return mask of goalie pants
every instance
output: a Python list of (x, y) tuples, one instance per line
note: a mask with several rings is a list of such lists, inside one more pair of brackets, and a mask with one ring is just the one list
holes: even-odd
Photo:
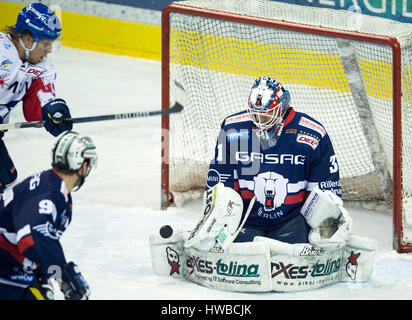
[(234, 242), (252, 242), (255, 236), (261, 236), (292, 244), (297, 243), (309, 243), (308, 236), (311, 228), (307, 223), (304, 217), (300, 213), (298, 215), (281, 223), (273, 228), (269, 230), (263, 230), (255, 229), (250, 227), (246, 227), (242, 228)]

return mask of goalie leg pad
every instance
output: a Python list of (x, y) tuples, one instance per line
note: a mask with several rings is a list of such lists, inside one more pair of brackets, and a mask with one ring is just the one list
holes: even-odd
[(269, 249), (265, 243), (244, 242), (242, 243), (231, 243), (224, 251), (220, 247), (216, 247), (208, 251), (203, 251), (193, 247), (185, 248), (186, 263), (185, 264), (184, 277), (193, 282), (212, 288), (223, 290), (246, 292), (266, 292), (272, 290), (270, 271), (270, 264)]
[(190, 281), (215, 289), (245, 292), (264, 292), (271, 291), (270, 262), (269, 250), (266, 244), (249, 242), (245, 243), (232, 243), (224, 251), (219, 245), (207, 251), (202, 250), (192, 247), (187, 248), (182, 246), (189, 236), (189, 232), (177, 231), (170, 238), (166, 239), (162, 238), (158, 233), (151, 235), (150, 240), (150, 246), (152, 259), (152, 263), (155, 274), (162, 276), (169, 276), (175, 278), (185, 278)]
[(341, 272), (341, 280), (349, 282), (362, 282), (370, 280), (372, 276), (375, 260), (377, 248), (377, 244), (374, 240), (354, 235), (350, 235), (347, 241), (347, 244), (342, 258), (343, 262), (343, 266)]
[(185, 257), (183, 248), (183, 244), (186, 240), (188, 236), (188, 233), (183, 231), (174, 232), (168, 239), (163, 238), (157, 233), (150, 236), (149, 240), (151, 255), (153, 269), (155, 274), (163, 276), (171, 276), (175, 278), (183, 278), (183, 272)]
[(340, 281), (341, 260), (342, 254), (345, 248), (345, 244), (341, 243), (337, 243), (323, 247), (317, 247), (307, 243), (303, 243), (291, 244), (276, 240), (263, 237), (255, 237), (254, 241), (266, 243), (270, 249), (272, 288), (273, 291), (286, 292), (292, 292), (316, 289), (322, 287), (334, 284)]
[(325, 247), (304, 243), (291, 244), (276, 240), (258, 236), (254, 238), (254, 242), (233, 243), (223, 250), (219, 245), (207, 251), (192, 248), (185, 248), (183, 244), (189, 236), (189, 232), (177, 231), (168, 239), (162, 238), (159, 234), (155, 234), (150, 237), (150, 246), (154, 271), (158, 275), (185, 278), (190, 281), (209, 287), (224, 290), (244, 292), (265, 292), (269, 291), (292, 292), (314, 289), (330, 285), (342, 281), (349, 282), (368, 281), (372, 275), (377, 246), (375, 241), (354, 235), (350, 235), (347, 242), (330, 243)]

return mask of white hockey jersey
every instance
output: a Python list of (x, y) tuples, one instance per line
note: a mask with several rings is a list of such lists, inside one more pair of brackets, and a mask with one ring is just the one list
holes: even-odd
[(4, 33), (0, 33), (0, 123), (8, 123), (11, 110), (15, 107), (18, 102), (23, 101), (23, 110), (24, 116), (27, 121), (37, 121), (42, 120), (41, 109), (45, 104), (55, 98), (54, 82), (56, 78), (56, 72), (53, 64), (45, 56), (39, 64), (33, 65), (22, 61), (19, 57), (18, 52), (9, 35)]

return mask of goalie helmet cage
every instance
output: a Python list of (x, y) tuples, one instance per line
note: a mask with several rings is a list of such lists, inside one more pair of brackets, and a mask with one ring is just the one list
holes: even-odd
[(167, 109), (174, 100), (174, 81), (181, 83), (186, 92), (187, 100), (184, 110), (177, 114), (162, 116), (161, 206), (167, 208), (178, 194), (205, 188), (209, 163), (213, 157), (215, 143), (222, 120), (227, 116), (246, 109), (252, 81), (263, 74), (275, 77), (291, 92), (292, 105), (296, 110), (307, 113), (322, 123), (330, 135), (339, 164), (343, 200), (366, 200), (391, 202), (393, 207), (393, 247), (399, 252), (412, 252), (412, 147), (404, 138), (412, 137), (412, 25), (348, 11), (301, 6), (266, 0), (177, 1), (165, 7), (162, 13), (162, 107)]

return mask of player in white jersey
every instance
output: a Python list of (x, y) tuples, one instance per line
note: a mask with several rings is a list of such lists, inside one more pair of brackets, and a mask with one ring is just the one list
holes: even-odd
[[(56, 78), (56, 72), (52, 63), (48, 60), (47, 55), (51, 52), (53, 44), (60, 36), (62, 29), (58, 18), (55, 13), (42, 3), (34, 3), (23, 8), (19, 14), (15, 25), (6, 27), (4, 33), (0, 33), (0, 123), (8, 123), (11, 112), (21, 100), (24, 116), (27, 121), (45, 121), (44, 128), (56, 137), (61, 132), (72, 129), (72, 124), (63, 122), (62, 119), (71, 117), (69, 109), (64, 100), (55, 98), (54, 82)], [(17, 172), (2, 139), (4, 132), (0, 132), (0, 193), (17, 179)]]

